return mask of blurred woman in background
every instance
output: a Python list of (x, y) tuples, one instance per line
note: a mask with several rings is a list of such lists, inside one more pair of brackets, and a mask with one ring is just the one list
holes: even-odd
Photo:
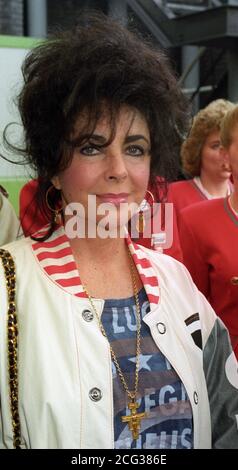
[(221, 157), (231, 173), (234, 186), (233, 192), (226, 197), (208, 201), (188, 207), (181, 212), (181, 222), (180, 226), (181, 242), (184, 258), (184, 262), (191, 274), (196, 285), (207, 298), (217, 313), (226, 325), (230, 333), (231, 340), (235, 353), (238, 358), (238, 239), (238, 105), (227, 113), (221, 125)]
[(188, 137), (182, 145), (181, 150), (182, 167), (184, 172), (190, 179), (184, 181), (180, 181), (170, 184), (168, 198), (168, 202), (173, 202), (179, 225), (179, 216), (182, 209), (192, 204), (203, 201), (215, 198), (224, 197), (231, 193), (232, 187), (230, 180), (230, 171), (228, 166), (220, 152), (220, 129), (221, 123), (228, 110), (232, 109), (235, 105), (230, 102), (223, 99), (219, 99), (212, 102), (205, 108), (198, 112), (193, 121), (191, 129)]

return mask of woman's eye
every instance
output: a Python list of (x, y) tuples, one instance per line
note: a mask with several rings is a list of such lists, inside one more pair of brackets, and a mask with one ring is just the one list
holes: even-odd
[(134, 146), (129, 146), (126, 151), (129, 155), (136, 156), (141, 156), (145, 154), (145, 152), (144, 148), (136, 145), (132, 145)]
[(88, 145), (89, 146), (85, 146), (80, 149), (80, 153), (87, 156), (91, 156), (99, 154), (100, 152), (99, 148), (98, 148), (94, 146)]
[(217, 144), (214, 144), (210, 147), (214, 150), (218, 150), (220, 148), (220, 144), (218, 142)]

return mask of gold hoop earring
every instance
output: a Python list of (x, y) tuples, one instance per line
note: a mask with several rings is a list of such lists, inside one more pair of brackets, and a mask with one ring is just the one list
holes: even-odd
[[(146, 193), (148, 193), (152, 200), (152, 204), (153, 203), (155, 202), (155, 198), (152, 192), (148, 190), (146, 190)], [(147, 198), (146, 197), (147, 202), (149, 202)]]
[(58, 225), (61, 223), (61, 215), (62, 207), (60, 208), (55, 209), (50, 206), (48, 198), (51, 191), (56, 189), (53, 184), (47, 189), (46, 193), (45, 198), (46, 205), (50, 212), (54, 214), (53, 217), (53, 222)]

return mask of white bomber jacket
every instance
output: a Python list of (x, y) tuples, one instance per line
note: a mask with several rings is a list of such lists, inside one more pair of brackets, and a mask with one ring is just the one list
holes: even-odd
[[(109, 449), (114, 447), (112, 370), (109, 344), (101, 333), (96, 319), (85, 321), (84, 310), (91, 310), (91, 305), (80, 289), (80, 283), (68, 241), (62, 228), (45, 243), (36, 243), (28, 238), (10, 244), (5, 247), (12, 255), (16, 264), (16, 300), (18, 319), (19, 408), (22, 443), (22, 448), (58, 448)], [(192, 406), (195, 448), (238, 448), (237, 418), (238, 414), (238, 386), (237, 363), (230, 347), (227, 331), (206, 300), (193, 283), (187, 270), (182, 264), (167, 256), (133, 244), (129, 241), (129, 246), (144, 284), (150, 302), (151, 310), (143, 319), (150, 328), (153, 339), (175, 369), (185, 386)], [(7, 297), (3, 267), (0, 261), (0, 401), (1, 405), (0, 434), (0, 447), (12, 449), (13, 443), (8, 384), (6, 331), (7, 327)], [(102, 398), (95, 402), (90, 398), (95, 388), (101, 390)], [(96, 309), (101, 313), (104, 305), (103, 300), (95, 300)], [(151, 287), (150, 280), (156, 277), (158, 285)], [(62, 274), (66, 265), (72, 269), (70, 273)]]

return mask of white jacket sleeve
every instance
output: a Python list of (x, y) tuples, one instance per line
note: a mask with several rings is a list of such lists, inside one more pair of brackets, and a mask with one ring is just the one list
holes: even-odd
[(15, 212), (12, 206), (8, 200), (4, 195), (0, 193), (0, 246), (1, 246), (10, 242), (16, 240), (20, 230), (20, 224)]

